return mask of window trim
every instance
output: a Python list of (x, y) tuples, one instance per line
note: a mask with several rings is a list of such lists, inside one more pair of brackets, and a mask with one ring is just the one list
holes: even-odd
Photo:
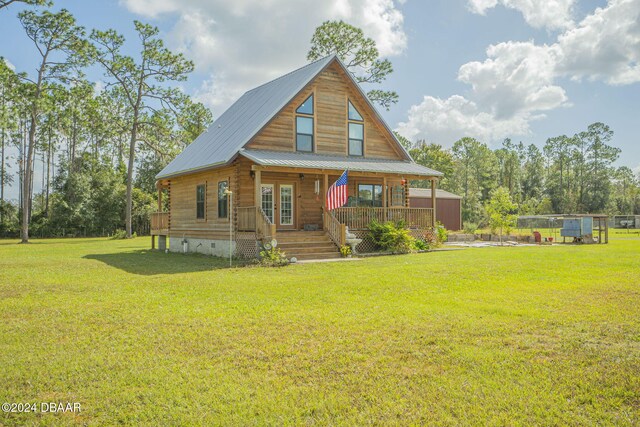
[[(356, 197), (356, 206), (375, 207), (383, 207), (383, 202), (384, 198), (383, 195), (384, 187), (382, 183), (377, 183), (357, 182), (356, 192), (357, 196)], [(372, 197), (371, 201), (371, 205), (361, 205), (360, 202), (361, 199), (360, 194), (360, 186), (366, 186), (371, 187), (371, 193)], [(373, 203), (378, 199), (375, 198), (376, 192), (375, 193), (376, 187), (380, 187), (380, 205), (378, 206)]]
[[(316, 120), (315, 116), (316, 106), (315, 104), (316, 100), (315, 93), (311, 92), (298, 107), (294, 110), (294, 119), (295, 137), (294, 146), (295, 152), (308, 153), (315, 153), (316, 151), (315, 130), (316, 132)], [(304, 118), (311, 119), (312, 127), (312, 134), (303, 133), (298, 131), (298, 117)], [(302, 135), (311, 137), (311, 150), (300, 150), (298, 147), (298, 135)], [(312, 112), (311, 114), (298, 112), (298, 109), (310, 98), (312, 98), (311, 108)]]
[[(196, 211), (195, 213), (196, 221), (206, 221), (207, 213), (207, 205), (206, 200), (207, 188), (206, 181), (205, 183), (197, 184), (196, 187)], [(200, 188), (203, 188), (203, 196), (202, 200), (198, 200)], [(202, 217), (199, 216), (199, 208), (198, 210), (200, 204), (202, 204)]]
[(226, 184), (226, 188), (229, 189), (229, 179), (224, 179), (217, 181), (217, 218), (220, 220), (229, 220), (229, 210), (230, 208), (229, 203), (229, 199), (228, 195), (224, 194), (225, 208), (225, 216), (220, 216), (221, 199), (220, 196), (220, 185), (224, 183)]
[[(365, 123), (364, 118), (360, 111), (351, 100), (347, 98), (347, 138), (347, 155), (354, 157), (365, 157)], [(350, 129), (352, 124), (362, 125), (362, 139), (355, 138), (351, 138)], [(351, 151), (351, 140), (355, 141), (359, 141), (361, 145), (361, 154), (353, 154)], [(351, 119), (349, 116), (349, 106), (352, 106), (353, 108), (362, 119), (363, 120)]]

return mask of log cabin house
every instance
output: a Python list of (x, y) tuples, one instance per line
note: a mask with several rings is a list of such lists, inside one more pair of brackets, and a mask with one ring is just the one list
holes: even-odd
[[(277, 240), (278, 246), (290, 257), (305, 259), (340, 257), (339, 248), (346, 243), (347, 230), (364, 239), (356, 248), (364, 253), (371, 249), (371, 242), (366, 241), (367, 226), (373, 218), (379, 221), (405, 219), (415, 236), (434, 226), (435, 198), (429, 208), (412, 208), (409, 204), (408, 181), (412, 179), (431, 180), (433, 190), (441, 173), (415, 163), (337, 56), (328, 56), (247, 92), (232, 105), (202, 134), (157, 175), (158, 201), (159, 212), (152, 214), (152, 248), (157, 235), (159, 248), (173, 251), (197, 252), (227, 257), (231, 248), (239, 256), (250, 257), (258, 255), (261, 242)], [(325, 209), (327, 189), (344, 171), (348, 170), (348, 201), (345, 206), (331, 211)], [(162, 193), (168, 196), (168, 211), (162, 212)]]

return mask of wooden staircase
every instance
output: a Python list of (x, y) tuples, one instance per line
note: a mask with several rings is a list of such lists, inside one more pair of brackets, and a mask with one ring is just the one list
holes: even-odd
[(285, 252), (287, 258), (295, 257), (299, 260), (324, 259), (341, 258), (341, 255), (338, 248), (324, 231), (278, 231), (277, 236), (278, 248)]

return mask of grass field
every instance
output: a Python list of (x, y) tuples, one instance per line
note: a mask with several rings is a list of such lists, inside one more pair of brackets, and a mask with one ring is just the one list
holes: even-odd
[(366, 425), (640, 425), (640, 236), (614, 234), (609, 245), (484, 248), (373, 258), (354, 262), (295, 265), (280, 269), (222, 268), (226, 261), (203, 257), (149, 252), (149, 238), (120, 241), (100, 239), (45, 240), (26, 245), (0, 240), (0, 402), (80, 402), (80, 413), (36, 414), (0, 413), (0, 425)]

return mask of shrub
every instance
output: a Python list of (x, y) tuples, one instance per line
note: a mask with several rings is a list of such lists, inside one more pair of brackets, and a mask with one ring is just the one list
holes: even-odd
[(260, 252), (260, 260), (259, 265), (267, 267), (280, 267), (289, 264), (289, 260), (287, 258), (285, 253), (279, 249), (275, 247), (271, 247), (267, 248), (263, 247), (263, 248)]
[(467, 223), (465, 223), (464, 226), (463, 230), (465, 234), (474, 234), (477, 232), (478, 228), (478, 224), (471, 222)]
[(438, 243), (443, 243), (447, 241), (448, 239), (448, 232), (444, 226), (443, 224), (438, 221), (436, 224), (436, 234)]
[(420, 251), (424, 251), (429, 250), (430, 246), (429, 245), (426, 241), (420, 239), (416, 239), (415, 242), (415, 249)]
[(415, 240), (410, 234), (404, 222), (400, 221), (396, 223), (390, 221), (385, 223), (380, 223), (374, 220), (368, 226), (370, 235), (374, 243), (379, 250), (386, 250), (395, 253), (408, 253), (415, 249)]

